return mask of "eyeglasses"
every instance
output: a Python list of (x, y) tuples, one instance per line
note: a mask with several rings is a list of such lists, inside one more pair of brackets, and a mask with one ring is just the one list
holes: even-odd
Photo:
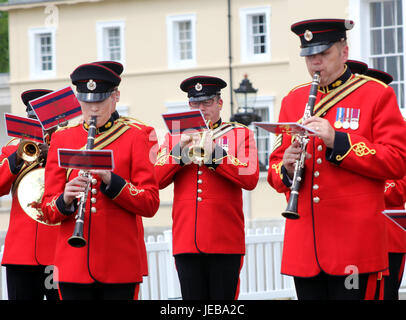
[(211, 99), (210, 99), (202, 101), (190, 101), (189, 104), (191, 107), (199, 107), (201, 103), (204, 106), (211, 106), (213, 104), (214, 100), (213, 98)]

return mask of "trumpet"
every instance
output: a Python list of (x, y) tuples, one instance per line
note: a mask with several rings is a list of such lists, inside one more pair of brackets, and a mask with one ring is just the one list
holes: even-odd
[(39, 158), (40, 154), (40, 150), (38, 144), (32, 141), (28, 140), (22, 140), (19, 145), (17, 151), (17, 153), (18, 157), (19, 157), (25, 161), (30, 163), (35, 161)]
[[(306, 157), (306, 148), (309, 141), (309, 137), (305, 135), (299, 135), (296, 137), (300, 143), (301, 149), (300, 157), (295, 164), (295, 168), (291, 190), (286, 210), (282, 214), (283, 217), (290, 219), (298, 219), (300, 216), (298, 212), (298, 203), (299, 191), (303, 177), (304, 173), (304, 168)], [(321, 79), (319, 72), (315, 72), (313, 76), (308, 99), (305, 109), (303, 120), (310, 118), (313, 114), (313, 110), (315, 103), (318, 87)]]
[[(84, 191), (79, 195), (79, 201), (78, 212), (76, 216), (76, 220), (74, 230), (72, 236), (68, 240), (69, 245), (78, 248), (84, 247), (87, 242), (84, 237), (84, 224), (86, 205), (87, 201), (88, 193), (90, 189), (90, 182), (86, 186)], [(94, 145), (94, 140), (96, 133), (96, 116), (92, 116), (89, 122), (88, 136), (87, 141), (86, 149), (89, 150), (93, 149)], [(90, 172), (81, 170), (79, 173), (89, 178), (89, 181), (93, 180), (92, 179)]]
[(199, 143), (191, 145), (188, 150), (188, 158), (193, 162), (198, 164), (203, 163), (207, 160), (211, 153), (207, 149), (206, 151), (205, 146), (207, 139), (212, 139), (212, 122), (213, 121), (210, 120), (206, 121), (206, 122), (209, 129), (204, 131), (203, 133), (199, 133), (201, 136)]

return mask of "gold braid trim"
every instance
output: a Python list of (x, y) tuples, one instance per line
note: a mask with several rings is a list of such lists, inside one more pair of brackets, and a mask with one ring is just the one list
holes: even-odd
[(336, 160), (339, 161), (343, 160), (351, 151), (355, 151), (353, 152), (359, 157), (365, 156), (371, 154), (373, 155), (376, 154), (376, 150), (374, 149), (369, 149), (364, 142), (360, 142), (353, 145), (351, 141), (350, 136), (351, 135), (347, 134), (349, 141), (349, 142), (351, 146), (347, 152), (343, 156), (339, 155), (336, 156)]
[(48, 207), (51, 207), (51, 210), (54, 211), (55, 211), (56, 207), (56, 201), (58, 197), (59, 196), (55, 196), (51, 201), (51, 202), (46, 203), (47, 208)]
[(128, 182), (126, 182), (122, 189), (119, 192), (112, 200), (114, 200), (118, 198), (120, 196), (124, 189), (128, 188), (130, 195), (135, 196), (142, 192), (144, 192), (144, 189), (137, 189), (135, 186)]
[(130, 195), (135, 196), (136, 196), (140, 193), (144, 192), (144, 189), (138, 189), (133, 185), (130, 183), (129, 182), (128, 187)]
[(166, 154), (167, 152), (167, 148), (165, 147), (158, 153), (157, 158), (157, 160), (154, 166), (164, 166), (169, 158), (171, 157), (179, 161), (183, 158), (180, 156), (175, 156), (169, 153), (170, 154)]
[(117, 123), (122, 123), (136, 128), (140, 130), (141, 130), (141, 127), (138, 126), (137, 123), (142, 125), (146, 125), (139, 121), (139, 120), (127, 117), (121, 117), (116, 120)]
[(385, 187), (385, 191), (383, 192), (388, 192), (386, 191), (390, 188), (395, 188), (396, 186), (395, 182), (390, 182), (392, 183), (386, 182)]
[(8, 162), (8, 158), (7, 157), (3, 159), (0, 163), (0, 167), (3, 166), (4, 163), (7, 162)]
[(281, 179), (283, 178), (282, 174), (281, 173), (281, 168), (283, 164), (283, 161), (281, 161), (277, 164), (272, 164), (271, 168), (275, 170), (275, 173), (280, 175)]
[(232, 164), (236, 166), (241, 166), (239, 165), (246, 167), (249, 165), (246, 163), (241, 162), (240, 160), (232, 155), (227, 154), (227, 155), (221, 158), (217, 159), (213, 159), (214, 164), (215, 163), (220, 161), (226, 158), (230, 159), (231, 163)]
[[(313, 115), (317, 117), (321, 117), (331, 108), (335, 106), (338, 102), (342, 100), (357, 89), (369, 81), (367, 79), (356, 76), (337, 88), (334, 89), (323, 98), (315, 105), (313, 110), (314, 114)], [(303, 121), (302, 118), (297, 121), (300, 125)]]
[[(130, 127), (130, 126), (119, 124), (121, 123), (115, 123), (111, 129), (105, 132), (104, 132), (99, 136), (95, 138), (94, 142), (95, 146), (92, 150), (101, 150), (117, 139), (124, 133), (131, 128)], [(73, 169), (69, 168), (70, 169), (66, 169), (66, 181), (68, 181), (71, 173)], [(85, 150), (86, 146), (86, 145), (82, 147), (78, 150)]]
[(273, 144), (272, 150), (271, 153), (272, 153), (282, 145), (282, 134), (278, 134), (280, 135), (277, 135)]
[(165, 155), (163, 155), (159, 158), (157, 160), (154, 166), (164, 166), (169, 158), (171, 157), (177, 159), (177, 160), (181, 160), (183, 158), (180, 156), (176, 156), (169, 154)]

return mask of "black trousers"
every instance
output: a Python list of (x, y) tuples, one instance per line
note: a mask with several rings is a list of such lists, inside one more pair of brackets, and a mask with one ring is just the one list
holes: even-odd
[(59, 296), (57, 286), (53, 281), (52, 274), (53, 276), (53, 268), (49, 266), (12, 265), (6, 265), (6, 272), (8, 295), (8, 300), (44, 300), (44, 295), (47, 300), (59, 300)]
[(381, 282), (377, 280), (377, 274), (361, 274), (346, 276), (335, 276), (320, 272), (317, 276), (308, 278), (294, 277), (294, 281), (298, 300), (364, 300), (366, 297), (367, 289), (372, 291), (372, 299), (379, 299), (380, 286)]
[(399, 289), (402, 281), (405, 255), (404, 253), (389, 253), (389, 276), (385, 277), (384, 288), (384, 300), (399, 300)]
[(89, 284), (71, 283), (63, 282), (59, 282), (59, 288), (62, 300), (138, 300), (139, 284), (137, 283), (126, 283), (112, 284), (96, 282)]
[(239, 275), (243, 260), (243, 256), (238, 254), (180, 254), (174, 256), (181, 288), (182, 298), (185, 300), (234, 300), (238, 298), (239, 288)]

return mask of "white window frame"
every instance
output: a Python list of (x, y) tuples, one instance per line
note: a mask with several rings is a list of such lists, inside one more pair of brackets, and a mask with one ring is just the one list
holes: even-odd
[[(350, 59), (353, 59), (363, 61), (369, 64), (369, 55), (371, 42), (369, 30), (370, 30), (370, 25), (369, 4), (372, 2), (378, 2), (375, 0), (349, 0), (349, 18), (355, 22), (354, 29), (347, 33), (350, 45)], [(406, 85), (406, 9), (406, 0), (402, 0), (403, 18), (403, 48), (404, 52), (403, 57), (404, 73), (403, 77)], [(404, 108), (400, 109), (404, 117), (406, 117), (406, 105)], [(406, 101), (406, 89), (404, 100)]]
[(121, 20), (119, 21), (100, 21), (96, 23), (97, 45), (97, 54), (98, 60), (113, 60), (108, 56), (107, 49), (105, 45), (106, 35), (106, 30), (112, 28), (120, 28), (120, 41), (121, 59), (115, 61), (119, 62), (125, 66), (125, 21)]
[[(31, 28), (28, 30), (29, 46), (29, 53), (30, 75), (30, 79), (44, 79), (57, 77), (56, 76), (56, 28), (54, 27), (42, 28), (44, 27), (40, 27), (36, 28)], [(51, 47), (52, 61), (51, 59), (52, 66), (52, 70), (41, 70), (41, 64), (39, 60), (39, 47), (38, 38), (41, 34), (45, 34), (47, 33), (51, 34)]]
[[(167, 16), (166, 20), (167, 28), (167, 35), (168, 57), (168, 66), (170, 69), (187, 68), (191, 68), (196, 66), (196, 14), (193, 13), (191, 14), (173, 15)], [(182, 60), (178, 58), (178, 51), (176, 47), (176, 41), (177, 37), (175, 33), (177, 32), (177, 24), (180, 22), (184, 22), (189, 21), (191, 25), (192, 59)]]
[[(269, 119), (263, 119), (260, 121), (267, 122), (275, 122), (275, 112), (274, 108), (275, 102), (275, 97), (273, 96), (257, 96), (256, 98), (256, 102), (254, 107), (254, 111), (256, 109), (268, 109)], [(269, 136), (268, 145), (266, 149), (267, 153), (268, 161), (274, 143), (275, 135), (268, 132)], [(255, 140), (257, 137), (257, 128), (252, 126), (251, 128), (255, 133)], [(266, 174), (265, 170), (260, 172)], [(266, 167), (267, 170), (269, 166), (269, 163)], [(258, 148), (258, 144), (257, 142), (257, 146)]]
[[(271, 61), (271, 39), (270, 41), (271, 33), (270, 28), (271, 6), (263, 6), (265, 7), (249, 8), (240, 8), (240, 46), (241, 62), (246, 63), (267, 62)], [(253, 46), (251, 30), (251, 20), (253, 15), (265, 15), (266, 21), (266, 26), (265, 30), (266, 42), (265, 41), (266, 49), (266, 53), (256, 54), (253, 51)]]

